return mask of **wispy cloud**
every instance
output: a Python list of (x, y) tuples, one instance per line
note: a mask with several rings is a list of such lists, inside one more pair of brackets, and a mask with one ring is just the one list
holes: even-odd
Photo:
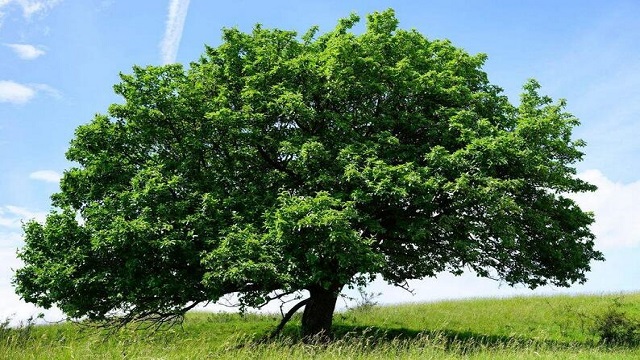
[(21, 207), (10, 205), (5, 206), (0, 206), (0, 228), (4, 228), (15, 229), (20, 228), (23, 220), (28, 220), (35, 219), (42, 222), (46, 217), (47, 214), (43, 212), (32, 211), (28, 209)]
[(160, 45), (160, 50), (163, 64), (174, 63), (176, 59), (188, 10), (190, 0), (170, 0), (164, 37)]
[(11, 81), (0, 80), (0, 102), (6, 102), (16, 104), (24, 104), (30, 101), (36, 94), (36, 90), (28, 86)]
[(61, 2), (63, 0), (0, 0), (0, 19), (4, 14), (4, 9), (13, 6), (17, 6), (22, 10), (22, 14), (24, 18), (28, 20), (34, 15), (39, 13), (43, 13), (51, 9)]
[(55, 98), (61, 98), (60, 92), (56, 89), (46, 84), (23, 84), (8, 80), (0, 80), (0, 103), (10, 103), (20, 105), (25, 104), (32, 100), (38, 93), (44, 93)]
[(32, 60), (37, 58), (45, 54), (45, 51), (38, 47), (28, 44), (8, 44), (8, 43), (4, 46), (11, 48), (18, 57), (25, 60)]
[(59, 90), (58, 90), (51, 86), (46, 84), (36, 83), (34, 84), (29, 84), (30, 87), (38, 92), (44, 93), (49, 96), (58, 99), (62, 98), (62, 95)]
[(38, 171), (32, 172), (29, 176), (30, 179), (37, 180), (54, 183), (58, 183), (60, 180), (61, 176), (58, 172), (50, 170), (40, 170)]

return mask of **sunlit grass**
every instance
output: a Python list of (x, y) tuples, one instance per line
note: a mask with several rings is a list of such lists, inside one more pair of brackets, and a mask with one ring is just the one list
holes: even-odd
[(340, 314), (336, 317), (337, 323), (354, 324), (362, 324), (390, 329), (402, 329), (416, 331), (432, 330), (453, 332), (463, 336), (480, 336), (520, 338), (531, 340), (572, 341), (583, 342), (594, 340), (589, 331), (594, 318), (618, 303), (620, 309), (633, 317), (640, 317), (640, 293), (622, 295), (590, 296), (517, 297), (502, 299), (474, 299), (421, 304), (410, 304), (385, 307), (377, 307), (365, 312)]
[(6, 324), (0, 328), (0, 359), (266, 359), (387, 359), (391, 358), (412, 359), (526, 359), (530, 358), (565, 359), (596, 358), (601, 359), (640, 358), (640, 349), (620, 346), (603, 346), (592, 330), (595, 318), (614, 306), (631, 317), (640, 317), (640, 293), (617, 296), (584, 296), (520, 297), (505, 299), (483, 299), (375, 307), (368, 309), (356, 309), (336, 314), (334, 324), (336, 340), (329, 344), (302, 344), (296, 340), (299, 327), (299, 317), (286, 327), (282, 337), (273, 341), (262, 341), (277, 324), (280, 316), (197, 313), (189, 314), (182, 325), (156, 332), (141, 330), (130, 327), (111, 332), (74, 324), (63, 324), (40, 326), (29, 325), (9, 330)]

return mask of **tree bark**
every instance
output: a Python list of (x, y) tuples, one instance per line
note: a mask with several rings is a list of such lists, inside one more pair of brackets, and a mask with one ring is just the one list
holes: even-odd
[(333, 286), (329, 289), (325, 289), (319, 286), (314, 286), (308, 289), (310, 296), (304, 310), (302, 320), (302, 336), (304, 341), (326, 341), (330, 339), (333, 316), (338, 296), (342, 286)]

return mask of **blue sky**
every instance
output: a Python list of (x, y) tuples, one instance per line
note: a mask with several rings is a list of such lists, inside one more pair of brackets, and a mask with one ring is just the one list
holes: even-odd
[[(186, 63), (198, 59), (206, 44), (216, 46), (221, 40), (221, 28), (236, 26), (248, 32), (255, 23), (303, 32), (315, 24), (325, 31), (331, 29), (339, 18), (354, 12), (363, 15), (369, 12), (394, 7), (402, 28), (415, 28), (430, 38), (446, 38), (471, 53), (485, 52), (489, 57), (485, 68), (492, 82), (502, 87), (511, 100), (517, 103), (521, 85), (529, 78), (536, 78), (543, 86), (543, 92), (555, 98), (567, 98), (569, 110), (583, 121), (574, 133), (588, 142), (585, 161), (578, 165), (579, 175), (599, 186), (598, 192), (576, 196), (581, 206), (597, 214), (593, 230), (597, 236), (597, 245), (608, 258), (608, 262), (595, 264), (586, 285), (563, 289), (544, 288), (534, 292), (521, 288), (512, 289), (495, 282), (468, 275), (456, 278), (445, 274), (435, 279), (413, 282), (415, 296), (377, 282), (372, 285), (373, 291), (383, 291), (382, 302), (420, 301), (447, 298), (542, 293), (614, 292), (639, 290), (640, 268), (640, 169), (640, 41), (640, 1), (605, 1), (496, 0), (490, 1), (368, 1), (358, 0), (298, 1), (269, 1), (241, 0), (231, 1), (175, 0), (153, 1), (93, 0), (0, 0), (0, 214), (0, 318), (24, 319), (37, 310), (19, 301), (10, 285), (11, 269), (20, 266), (14, 253), (21, 244), (20, 220), (32, 218), (42, 219), (49, 210), (49, 196), (56, 191), (59, 175), (71, 165), (63, 157), (75, 128), (119, 100), (111, 90), (121, 72), (128, 73), (133, 65), (158, 65), (175, 61)], [(54, 319), (59, 315), (50, 311), (47, 318)]]

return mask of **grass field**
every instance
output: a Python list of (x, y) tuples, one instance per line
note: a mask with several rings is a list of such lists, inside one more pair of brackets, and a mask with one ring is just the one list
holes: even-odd
[[(505, 299), (483, 299), (389, 306), (363, 307), (336, 314), (334, 322), (335, 341), (329, 344), (303, 344), (296, 340), (299, 327), (299, 317), (288, 324), (281, 338), (269, 342), (261, 341), (278, 323), (280, 316), (197, 313), (189, 314), (183, 325), (156, 332), (131, 328), (109, 331), (69, 323), (39, 326), (32, 325), (14, 329), (0, 327), (0, 359), (287, 359), (509, 359), (601, 359), (640, 358), (640, 347), (632, 345), (605, 345), (592, 329), (606, 313), (619, 315), (616, 319), (640, 320), (640, 293), (620, 295), (595, 296), (518, 297)], [(630, 328), (631, 332), (640, 338), (640, 328)], [(621, 326), (614, 321), (612, 327)]]

